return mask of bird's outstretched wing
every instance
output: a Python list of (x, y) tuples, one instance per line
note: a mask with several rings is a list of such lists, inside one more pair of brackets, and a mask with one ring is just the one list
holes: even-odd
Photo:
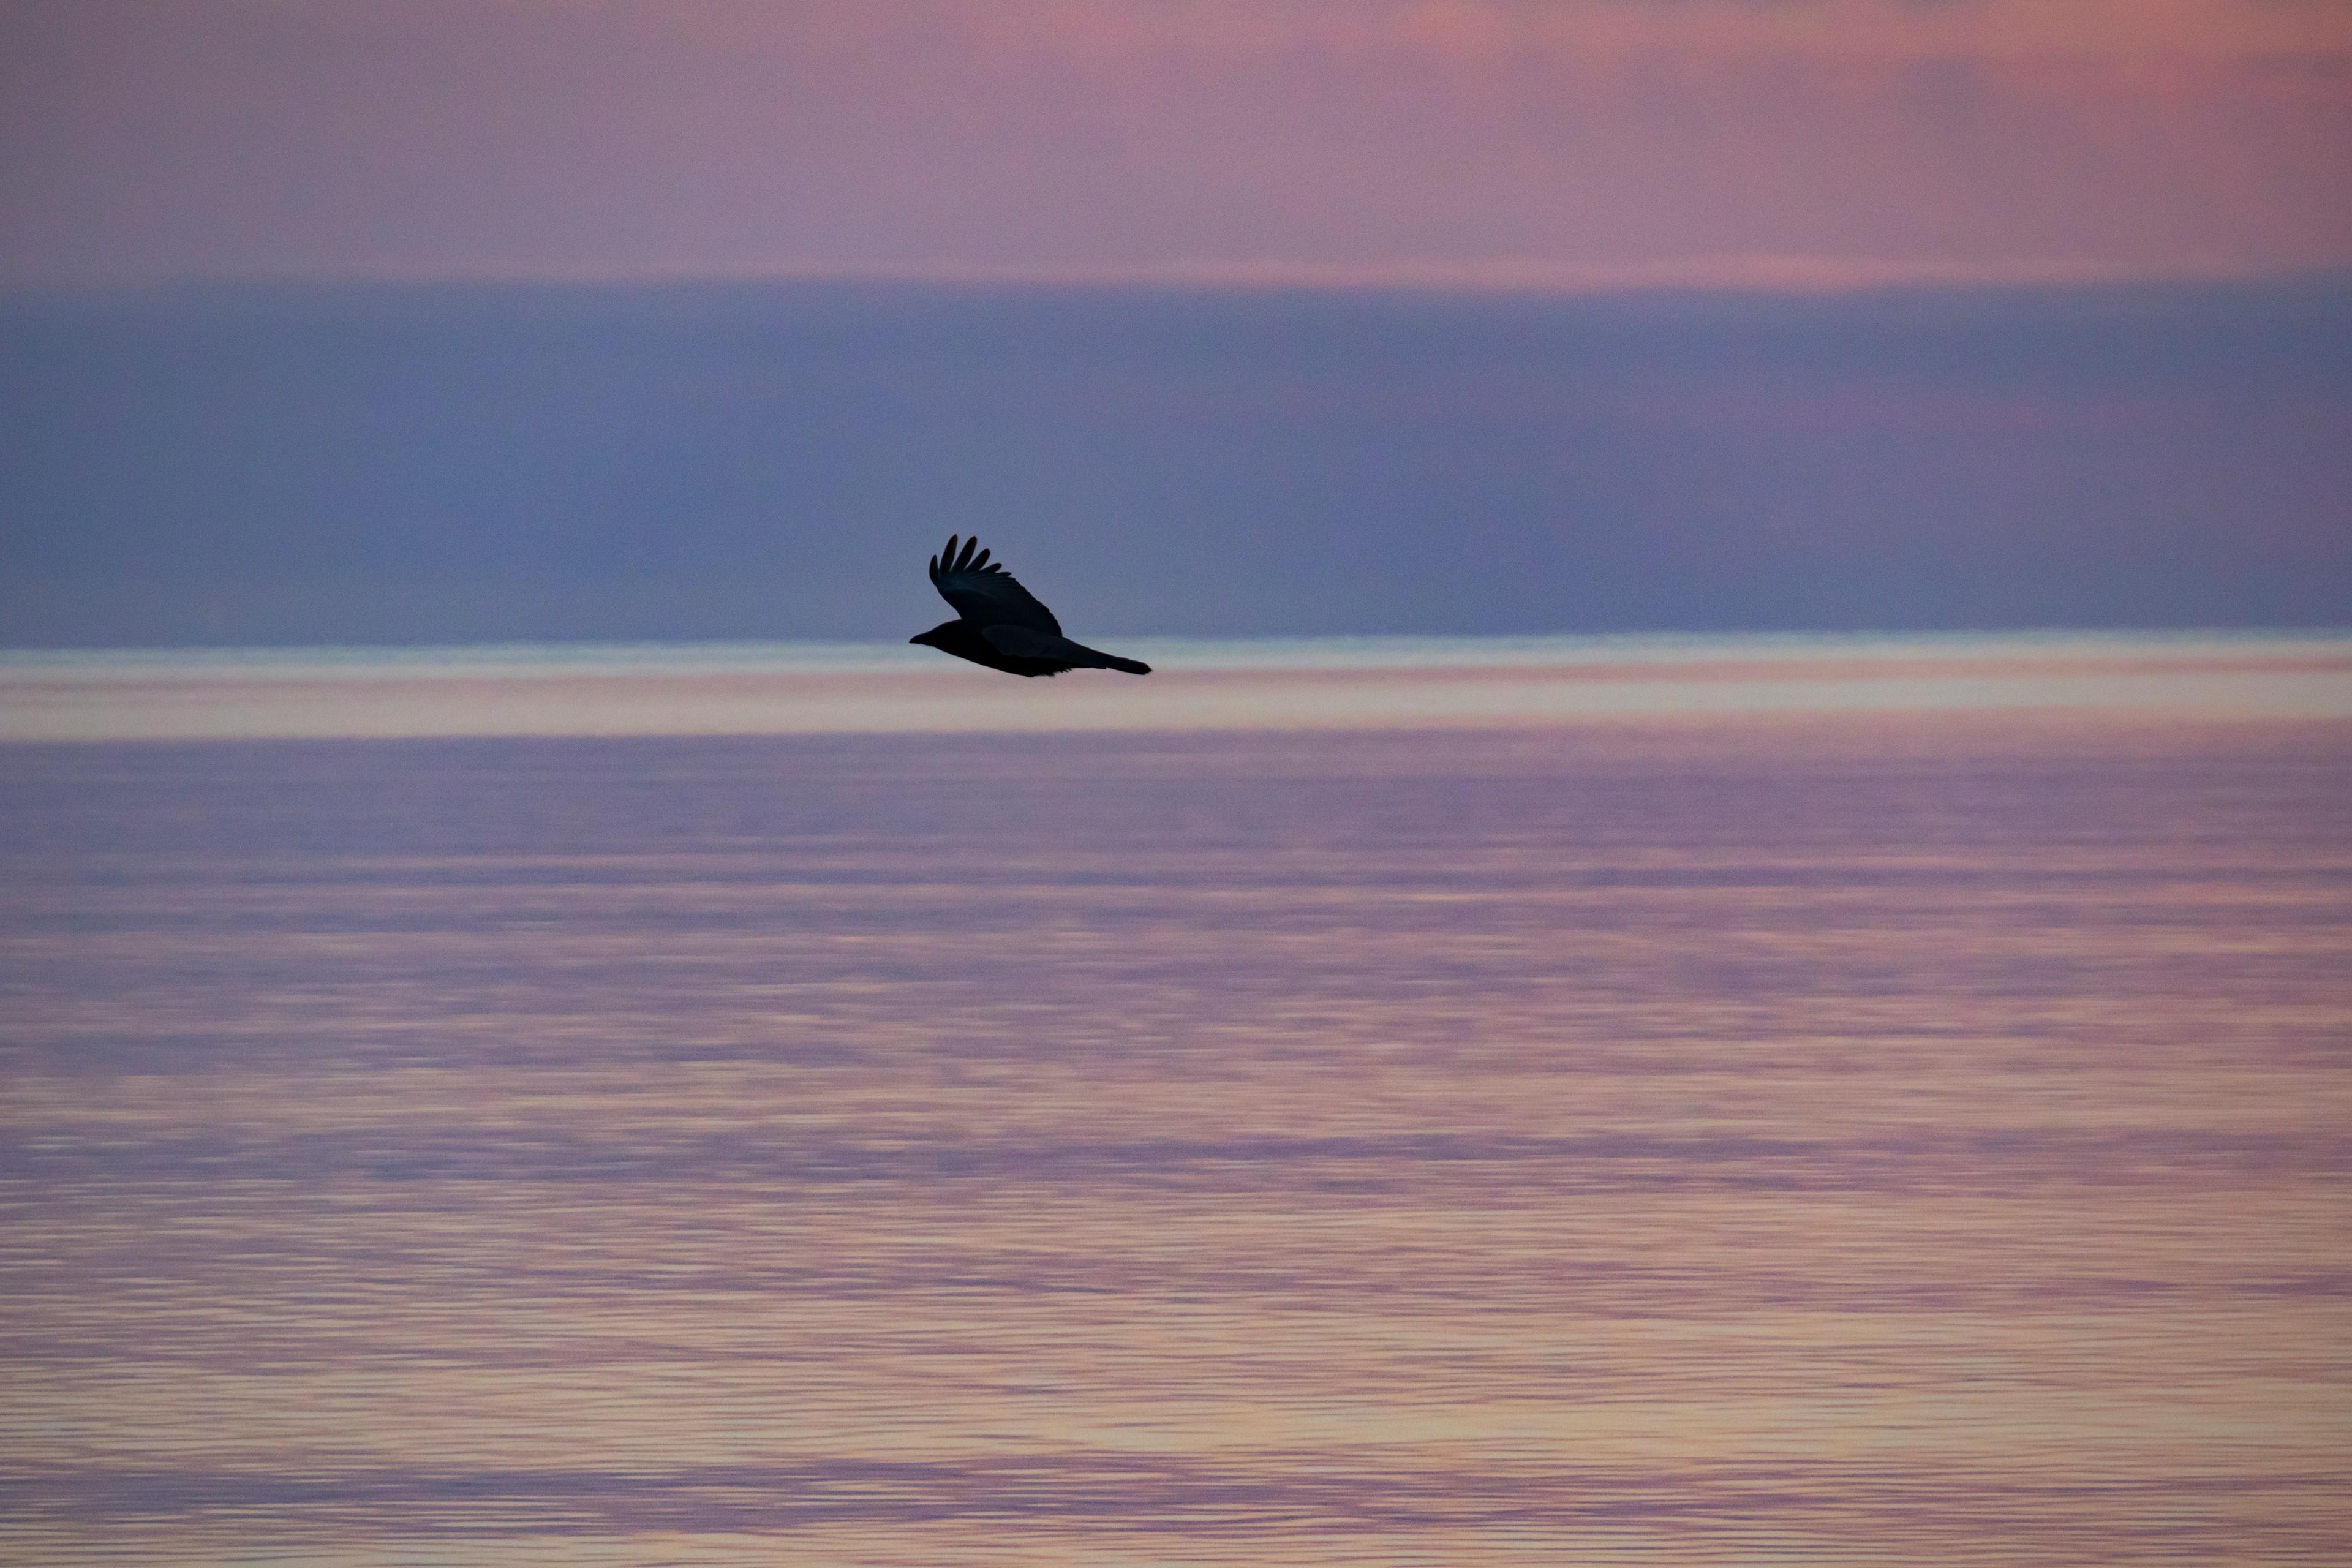
[(958, 537), (951, 535), (944, 550), (929, 562), (929, 578), (941, 595), (965, 619), (982, 626), (1010, 625), (1059, 637), (1063, 630), (1052, 613), (999, 565), (989, 563), (989, 551), (977, 549), (977, 539), (962, 541), (960, 557)]

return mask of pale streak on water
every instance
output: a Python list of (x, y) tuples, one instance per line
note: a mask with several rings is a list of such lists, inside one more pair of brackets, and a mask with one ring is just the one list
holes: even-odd
[(13, 1563), (2342, 1563), (2352, 1521), (2352, 720), (1994, 702), (1955, 711), (1693, 711), (1667, 722), (1592, 719), (1472, 728), (20, 743), (0, 749), (0, 1558)]

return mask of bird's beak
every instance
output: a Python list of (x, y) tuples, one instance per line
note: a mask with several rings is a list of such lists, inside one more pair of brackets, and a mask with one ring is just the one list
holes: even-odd
[(919, 634), (908, 638), (908, 644), (921, 645), (925, 640), (924, 635)]

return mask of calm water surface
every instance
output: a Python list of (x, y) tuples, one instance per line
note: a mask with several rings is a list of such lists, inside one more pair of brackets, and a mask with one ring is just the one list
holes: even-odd
[(12, 1562), (1309, 1563), (2345, 1562), (2352, 1516), (2352, 724), (2113, 722), (1977, 714), (1942, 720), (1800, 718), (1491, 731), (242, 742), (0, 747), (0, 1557)]

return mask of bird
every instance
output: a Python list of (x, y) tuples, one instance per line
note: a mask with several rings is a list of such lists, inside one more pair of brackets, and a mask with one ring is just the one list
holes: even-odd
[(978, 548), (977, 537), (962, 541), (951, 534), (943, 551), (929, 561), (929, 580), (960, 616), (908, 639), (994, 669), (1025, 677), (1052, 676), (1075, 668), (1105, 668), (1140, 676), (1151, 672), (1148, 664), (1096, 650), (1065, 637), (1055, 616), (999, 564), (991, 564), (989, 550)]

